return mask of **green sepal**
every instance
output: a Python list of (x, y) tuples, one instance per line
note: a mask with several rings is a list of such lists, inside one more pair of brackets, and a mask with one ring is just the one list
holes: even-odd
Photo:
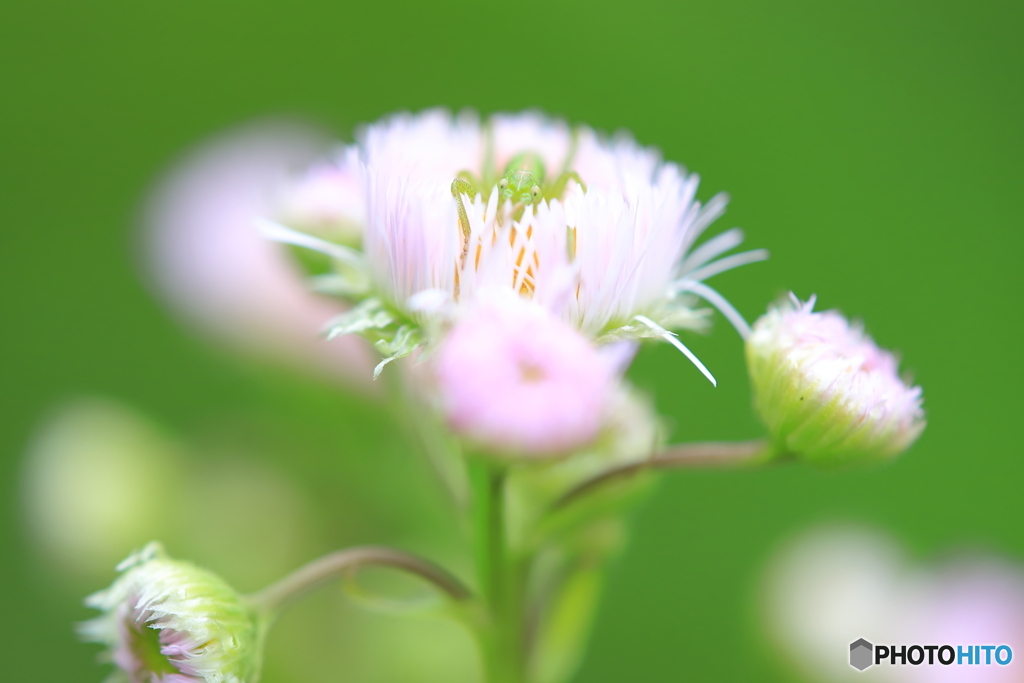
[[(696, 309), (689, 305), (693, 301), (689, 298), (672, 300), (655, 311), (649, 311), (646, 315), (663, 328), (670, 331), (687, 330), (697, 332), (706, 332), (710, 325), (711, 309), (704, 308)], [(614, 342), (646, 339), (665, 340), (662, 334), (646, 325), (631, 320), (622, 324), (614, 324), (601, 332), (594, 342), (600, 345)]]
[[(102, 659), (116, 661), (115, 653), (129, 651), (154, 678), (178, 670), (160, 653), (158, 641), (149, 639), (159, 630), (167, 629), (187, 635), (191, 641), (203, 644), (191, 653), (189, 664), (196, 678), (208, 683), (258, 683), (266, 621), (239, 594), (217, 575), (190, 563), (171, 559), (159, 543), (152, 542), (117, 566), (121, 574), (111, 586), (88, 597), (85, 605), (100, 610), (102, 614), (78, 625), (79, 635), (84, 641), (102, 643), (108, 648)], [(122, 622), (125, 610), (137, 609), (144, 604), (148, 619), (139, 635), (125, 629)], [(125, 680), (115, 671), (110, 680)]]
[(375, 347), (386, 357), (374, 368), (373, 378), (377, 379), (386, 364), (409, 355), (424, 344), (420, 329), (411, 325), (402, 325), (395, 332), (391, 339), (380, 339), (375, 342)]
[(661, 335), (653, 330), (649, 327), (637, 324), (627, 324), (621, 326), (609, 329), (595, 339), (595, 344), (600, 345), (623, 341), (634, 341), (642, 339), (662, 339)]
[(372, 330), (384, 330), (397, 321), (395, 316), (379, 298), (368, 298), (361, 302), (351, 309), (335, 317), (327, 323), (325, 335), (328, 340), (347, 334), (363, 334)]

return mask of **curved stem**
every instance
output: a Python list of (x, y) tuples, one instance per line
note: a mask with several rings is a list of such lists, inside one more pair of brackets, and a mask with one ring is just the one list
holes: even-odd
[(349, 572), (353, 572), (364, 566), (382, 566), (400, 570), (416, 576), (428, 582), (454, 600), (461, 601), (469, 599), (472, 595), (469, 589), (455, 576), (440, 566), (420, 557), (391, 548), (374, 546), (361, 546), (335, 552), (313, 561), (250, 597), (250, 602), (263, 612), (272, 612), (287, 606), (314, 589)]
[(734, 442), (703, 442), (671, 446), (647, 459), (615, 467), (586, 480), (567, 492), (553, 504), (552, 509), (560, 509), (594, 490), (607, 484), (649, 469), (681, 469), (707, 467), (733, 467), (757, 462), (770, 446), (762, 439), (746, 441)]

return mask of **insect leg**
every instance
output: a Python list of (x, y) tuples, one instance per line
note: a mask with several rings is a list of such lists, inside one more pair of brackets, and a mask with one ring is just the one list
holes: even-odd
[(452, 181), (451, 188), (451, 193), (456, 202), (459, 220), (461, 235), (461, 243), (462, 249), (460, 259), (460, 267), (464, 266), (468, 251), (471, 229), (470, 223), (463, 199), (463, 195), (474, 197), (476, 193), (475, 186), (462, 175), (465, 174), (471, 177), (473, 176), (467, 172), (462, 172)]

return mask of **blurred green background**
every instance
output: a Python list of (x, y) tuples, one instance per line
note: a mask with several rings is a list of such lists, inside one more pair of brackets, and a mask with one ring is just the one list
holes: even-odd
[[(153, 179), (186, 148), (232, 126), (269, 115), (303, 116), (349, 140), (354, 126), (394, 111), (442, 105), (488, 112), (536, 108), (608, 131), (623, 128), (702, 175), (702, 199), (725, 189), (734, 200), (716, 229), (742, 225), (750, 247), (768, 247), (772, 260), (724, 275), (712, 283), (751, 320), (788, 289), (860, 318), (881, 344), (898, 350), (924, 390), (930, 427), (912, 451), (891, 465), (854, 473), (821, 473), (796, 465), (755, 472), (673, 474), (636, 515), (630, 550), (616, 565), (579, 683), (787, 680), (793, 675), (769, 649), (756, 613), (762, 567), (780, 542), (818, 519), (858, 520), (889, 529), (921, 557), (969, 546), (1024, 559), (1024, 462), (1016, 433), (1024, 407), (1021, 352), (1024, 227), (1018, 205), (1024, 180), (1024, 6), (1017, 2), (553, 3), (424, 2), (420, 3), (118, 2), (5, 2), (0, 5), (0, 321), (0, 496), (4, 510), (0, 524), (0, 649), (5, 681), (100, 681), (93, 648), (76, 643), (70, 624), (89, 615), (79, 600), (113, 575), (85, 576), (46, 558), (25, 521), (23, 456), (34, 431), (56, 407), (81, 396), (102, 396), (144, 416), (193, 478), (222, 482), (225, 490), (185, 492), (189, 515), (167, 539), (171, 551), (207, 564), (247, 591), (284, 571), (226, 550), (240, 533), (283, 562), (300, 562), (343, 543), (386, 542), (443, 549), (457, 542), (404, 437), (369, 402), (330, 385), (234, 358), (197, 340), (173, 321), (142, 284), (135, 234), (139, 203)], [(338, 628), (302, 629), (302, 622), (329, 624), (352, 605), (330, 591), (291, 614), (272, 636), (266, 681), (432, 680), (427, 663), (397, 674), (389, 655), (427, 660), (440, 629), (385, 616), (337, 618)], [(714, 390), (669, 347), (645, 348), (631, 374), (674, 422), (676, 440), (756, 437), (739, 338), (720, 319), (712, 336), (686, 340), (720, 379)], [(346, 645), (393, 629), (404, 650), (386, 640), (346, 662)], [(269, 527), (255, 527), (244, 511), (272, 499)], [(217, 527), (207, 544), (188, 539), (187, 525)], [(203, 517), (202, 500), (224, 504), (213, 523)], [(157, 516), (173, 514), (162, 507), (167, 491), (152, 491)]]

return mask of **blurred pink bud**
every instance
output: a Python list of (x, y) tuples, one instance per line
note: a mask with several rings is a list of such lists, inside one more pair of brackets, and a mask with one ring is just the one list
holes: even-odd
[(361, 243), (362, 227), (365, 223), (365, 194), (363, 177), (355, 148), (340, 151), (338, 160), (317, 164), (283, 186), (276, 199), (276, 217), (284, 223), (331, 240), (356, 246)]
[(353, 336), (326, 343), (319, 335), (322, 324), (340, 312), (338, 304), (309, 292), (298, 269), (279, 245), (268, 241), (254, 228), (253, 217), (273, 214), (293, 169), (305, 167), (327, 148), (326, 139), (308, 128), (286, 123), (261, 123), (231, 131), (213, 139), (186, 154), (156, 184), (145, 209), (144, 257), (156, 293), (190, 326), (238, 351), (278, 361), (313, 374), (368, 386), (371, 356), (363, 341)]
[(614, 385), (615, 363), (598, 352), (581, 334), (536, 305), (512, 297), (482, 305), (459, 320), (444, 339), (436, 357), (436, 374), (444, 411), (451, 429), (491, 451), (526, 456), (558, 455), (582, 446), (594, 439), (601, 426), (607, 401)]
[(951, 682), (992, 683), (1021, 681), (1021, 673), (1016, 659), (1024, 649), (1024, 571), (1006, 561), (996, 558), (965, 558), (948, 564), (932, 574), (923, 585), (917, 610), (907, 616), (905, 633), (916, 642), (950, 644), (955, 648), (960, 645), (1009, 645), (1014, 656), (1011, 666), (998, 666), (989, 652), (989, 665), (984, 665), (986, 653), (980, 652), (979, 662), (971, 666), (907, 667), (910, 671), (905, 680), (916, 683)]
[[(827, 527), (803, 535), (777, 555), (769, 573), (767, 600), (768, 631), (796, 666), (811, 680), (830, 682), (877, 680), (893, 683), (998, 683), (1022, 680), (1016, 659), (1024, 648), (1024, 569), (998, 557), (961, 557), (927, 566), (914, 565), (896, 542), (883, 534), (857, 528)], [(862, 637), (876, 646), (950, 645), (955, 652), (959, 646), (1007, 645), (1013, 649), (1012, 665), (1000, 666), (993, 658), (988, 665), (943, 665), (936, 661), (916, 665), (887, 660), (860, 672), (849, 666), (846, 655), (849, 644)]]

